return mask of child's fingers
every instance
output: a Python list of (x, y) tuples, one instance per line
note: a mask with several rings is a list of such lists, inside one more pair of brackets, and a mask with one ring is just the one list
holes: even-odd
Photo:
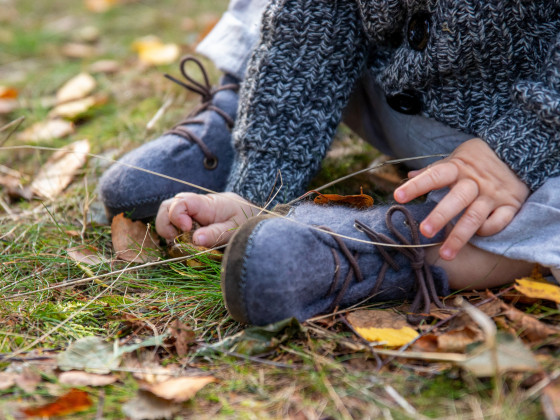
[(458, 168), (453, 164), (445, 162), (435, 164), (426, 168), (422, 172), (406, 182), (404, 185), (395, 190), (394, 197), (397, 202), (402, 203), (406, 203), (433, 190), (439, 189), (448, 186), (457, 180), (458, 172)]
[(490, 236), (495, 234), (499, 232), (505, 228), (513, 219), (518, 210), (511, 206), (502, 206), (493, 211), (488, 218), (480, 228), (477, 232), (478, 235), (483, 236)]
[[(420, 225), (420, 230), (423, 235), (429, 238), (433, 237), (443, 228), (456, 216), (473, 203), (479, 194), (479, 189), (477, 185), (474, 181), (467, 179), (462, 179), (457, 183)], [(478, 228), (483, 223), (483, 219), (477, 227)]]
[(456, 224), (440, 249), (440, 256), (445, 260), (450, 260), (454, 259), (463, 246), (471, 239), (487, 219), (492, 210), (492, 205), (488, 200), (478, 199), (471, 204)]
[(207, 247), (213, 247), (227, 243), (239, 225), (234, 220), (230, 220), (220, 223), (216, 223), (202, 227), (196, 230), (193, 236), (193, 240), (196, 245)]
[(169, 207), (169, 220), (171, 224), (181, 231), (186, 232), (191, 230), (192, 226), (191, 210), (191, 206), (195, 206), (192, 201), (187, 201), (187, 198), (179, 195), (172, 199), (171, 205)]
[(170, 199), (163, 201), (159, 208), (155, 223), (156, 229), (159, 235), (166, 239), (171, 240), (180, 233), (170, 221), (169, 216), (169, 208), (173, 200), (174, 199)]

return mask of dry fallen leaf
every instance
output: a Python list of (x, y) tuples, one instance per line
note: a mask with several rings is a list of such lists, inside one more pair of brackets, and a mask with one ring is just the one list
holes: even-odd
[(60, 119), (45, 120), (47, 121), (38, 122), (29, 127), (17, 136), (19, 140), (26, 142), (30, 141), (35, 142), (66, 137), (74, 132), (74, 125), (72, 122)]
[(545, 387), (543, 391), (546, 396), (550, 399), (554, 413), (558, 417), (560, 417), (560, 380), (558, 379)]
[(181, 405), (174, 403), (158, 397), (151, 393), (146, 391), (139, 390), (137, 394), (134, 398), (123, 405), (122, 410), (126, 417), (131, 420), (146, 420), (167, 419), (171, 418), (181, 409)]
[(114, 345), (106, 342), (99, 337), (93, 336), (86, 336), (74, 342), (64, 351), (57, 355), (57, 362), (59, 369), (64, 371), (79, 370), (85, 370), (100, 374), (108, 374), (112, 370), (117, 368), (120, 362), (120, 356), (115, 351)]
[(108, 262), (108, 260), (101, 256), (89, 247), (82, 246), (78, 246), (67, 249), (68, 257), (77, 262), (88, 265), (96, 265)]
[(394, 328), (366, 328), (354, 327), (360, 336), (371, 342), (376, 342), (391, 347), (399, 347), (408, 343), (414, 339), (419, 335), (417, 331), (410, 327), (403, 327), (398, 329)]
[(33, 393), (41, 381), (41, 377), (40, 373), (36, 370), (28, 367), (23, 369), (21, 373), (16, 376), (15, 381), (16, 386), (17, 386), (27, 393)]
[(18, 375), (18, 373), (12, 372), (0, 372), (0, 390), (5, 390), (10, 388), (15, 385), (15, 380)]
[(88, 73), (81, 73), (66, 82), (56, 93), (56, 99), (58, 104), (60, 104), (84, 98), (91, 94), (95, 88), (97, 84), (96, 80)]
[(18, 100), (14, 99), (0, 99), (0, 115), (9, 114), (13, 112), (19, 108), (19, 104)]
[(107, 101), (107, 97), (103, 95), (95, 95), (65, 103), (58, 105), (48, 113), (50, 118), (54, 118), (59, 117), (74, 121), (84, 117), (93, 107), (105, 104)]
[(101, 13), (106, 11), (110, 9), (116, 5), (118, 1), (119, 0), (85, 0), (85, 5), (88, 10), (97, 13)]
[(117, 258), (123, 260), (131, 262), (147, 262), (157, 260), (157, 257), (153, 255), (155, 250), (159, 248), (157, 235), (145, 224), (140, 221), (133, 221), (127, 218), (121, 213), (113, 218), (111, 226), (111, 232), (113, 247), (116, 253)]
[(502, 302), (503, 315), (514, 324), (512, 326), (520, 336), (534, 343), (551, 337), (560, 335), (560, 329), (546, 324), (536, 318), (532, 315), (528, 314)]
[(6, 86), (0, 85), (0, 99), (16, 99), (18, 96), (18, 92), (15, 88)]
[(199, 377), (183, 377), (170, 379), (166, 381), (153, 384), (140, 384), (141, 389), (148, 391), (161, 398), (179, 403), (189, 400), (201, 389), (208, 384), (217, 381), (213, 376), (201, 376)]
[(103, 375), (74, 370), (61, 373), (58, 378), (59, 382), (66, 385), (73, 386), (104, 386), (109, 385), (117, 381), (118, 378), (114, 375)]
[(532, 278), (525, 278), (516, 280), (515, 289), (524, 295), (529, 297), (548, 300), (560, 303), (560, 287), (545, 281), (539, 281)]
[(195, 342), (195, 335), (193, 329), (183, 323), (178, 319), (177, 319), (170, 325), (169, 330), (171, 334), (174, 339), (174, 345), (177, 352), (178, 356), (183, 357), (188, 354), (188, 349), (189, 345)]
[(98, 48), (94, 46), (84, 43), (71, 42), (66, 44), (62, 47), (61, 52), (65, 57), (81, 59), (86, 58), (90, 58), (98, 54)]
[(109, 74), (118, 72), (120, 70), (121, 66), (119, 62), (115, 60), (100, 60), (91, 64), (89, 70), (93, 73), (102, 73)]
[(469, 345), (475, 342), (484, 341), (484, 335), (480, 329), (473, 325), (467, 325), (465, 327), (447, 332), (437, 337), (438, 351), (447, 352), (465, 352), (468, 345)]
[(53, 199), (65, 189), (70, 184), (76, 173), (85, 163), (90, 149), (88, 140), (82, 140), (73, 143), (63, 148), (52, 155), (36, 176), (31, 185), (31, 190), (36, 194), (44, 198)]
[(313, 201), (315, 204), (326, 205), (343, 205), (354, 208), (363, 209), (373, 206), (374, 202), (373, 198), (369, 195), (363, 194), (363, 190), (364, 189), (360, 188), (360, 194), (354, 195), (323, 194), (317, 191), (309, 191), (317, 194)]
[(492, 377), (495, 373), (496, 369), (500, 372), (532, 372), (537, 371), (541, 368), (530, 350), (525, 347), (521, 341), (515, 336), (502, 332), (498, 332), (496, 336), (496, 353), (498, 365), (495, 365), (491, 349), (485, 343), (479, 346), (485, 350), (481, 352), (476, 349), (472, 351), (475, 355), (458, 364), (478, 377)]
[(46, 405), (34, 408), (25, 408), (21, 410), (27, 417), (42, 417), (44, 418), (58, 416), (63, 416), (79, 412), (88, 409), (93, 403), (86, 392), (76, 389), (72, 389), (67, 393), (60, 397), (55, 401)]
[(178, 45), (174, 44), (164, 44), (159, 38), (150, 35), (139, 39), (134, 42), (132, 46), (132, 49), (137, 52), (140, 60), (144, 63), (150, 65), (163, 65), (172, 63), (176, 61), (180, 54), (180, 49)]
[(379, 342), (387, 346), (395, 347), (404, 345), (416, 338), (419, 335), (417, 331), (408, 326), (405, 316), (397, 313), (391, 310), (361, 310), (350, 313), (347, 317), (348, 321), (360, 336), (371, 342)]

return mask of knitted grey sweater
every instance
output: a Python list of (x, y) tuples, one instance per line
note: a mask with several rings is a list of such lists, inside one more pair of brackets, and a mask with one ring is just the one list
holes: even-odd
[(418, 99), (420, 113), (486, 141), (502, 160), (534, 191), (548, 178), (560, 174), (560, 0), (273, 0), (264, 15), (260, 42), (253, 54), (243, 88), (234, 139), (237, 155), (227, 188), (258, 204), (264, 204), (280, 186), (280, 172), (283, 186), (274, 202), (289, 200), (299, 195), (316, 172), (331, 142), (352, 89), (361, 73), (367, 68), (390, 98), (413, 91)]

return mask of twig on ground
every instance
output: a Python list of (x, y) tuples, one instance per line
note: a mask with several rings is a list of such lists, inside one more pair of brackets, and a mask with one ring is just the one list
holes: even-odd
[(389, 385), (385, 385), (384, 389), (391, 398), (408, 414), (414, 418), (417, 419), (421, 417), (415, 408), (411, 404), (407, 402), (405, 398), (400, 395), (393, 387)]
[(14, 120), (0, 128), (0, 132), (2, 132), (6, 130), (11, 127), (13, 127), (8, 133), (1, 141), (0, 139), (0, 147), (4, 145), (18, 128), (24, 120), (26, 116), (20, 116), (20, 117)]

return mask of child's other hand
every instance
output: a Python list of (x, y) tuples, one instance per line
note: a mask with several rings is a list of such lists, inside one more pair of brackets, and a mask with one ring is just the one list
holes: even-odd
[(405, 203), (431, 191), (449, 186), (450, 191), (432, 211), (420, 225), (420, 231), (426, 237), (431, 238), (456, 216), (464, 210), (463, 214), (446, 239), (439, 252), (441, 257), (446, 260), (452, 260), (473, 235), (489, 236), (499, 232), (508, 225), (527, 198), (530, 190), (493, 151), (482, 139), (474, 138), (463, 143), (448, 157), (423, 169), (409, 173), (411, 179), (395, 191), (394, 195), (396, 202)]
[(203, 226), (195, 231), (192, 239), (196, 245), (211, 247), (226, 243), (233, 234), (235, 229), (247, 220), (254, 212), (249, 202), (245, 200), (235, 193), (225, 193), (204, 195), (192, 193), (181, 193), (172, 198), (165, 201), (160, 205), (156, 219), (156, 229), (159, 235), (168, 240), (172, 240), (182, 232), (191, 231), (194, 220)]

